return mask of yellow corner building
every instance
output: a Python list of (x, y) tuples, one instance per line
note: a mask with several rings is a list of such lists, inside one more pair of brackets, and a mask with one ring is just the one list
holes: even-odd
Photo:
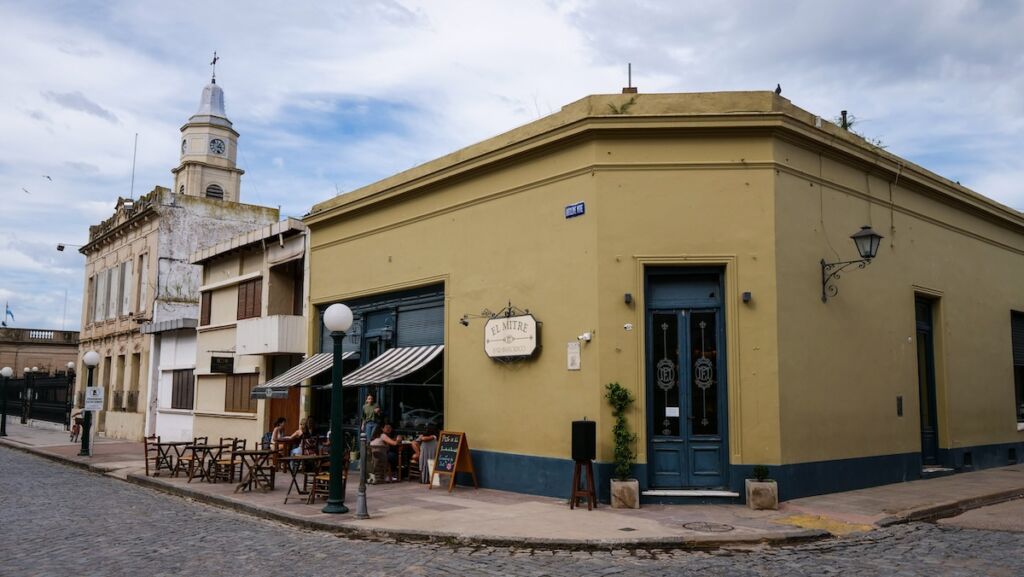
[[(606, 496), (612, 456), (611, 409), (604, 397), (606, 383), (618, 382), (637, 398), (627, 420), (637, 436), (637, 476), (646, 501), (738, 499), (753, 464), (768, 465), (784, 499), (1017, 462), (1024, 447), (1024, 215), (877, 147), (767, 91), (729, 93), (593, 95), (568, 105), (555, 114), (313, 207), (305, 222), (310, 230), (310, 354), (332, 350), (320, 317), (328, 304), (344, 301), (355, 311), (356, 322), (344, 345), (360, 368), (354, 386), (344, 386), (347, 425), (367, 392), (376, 392), (387, 419), (408, 432), (430, 424), (466, 433), (481, 486), (555, 496), (568, 496), (572, 471), (570, 422), (586, 418), (597, 422), (598, 491)], [(486, 327), (493, 318), (527, 315), (536, 322), (535, 346), (526, 356), (494, 358)], [(850, 237), (862, 230), (877, 244), (874, 258), (862, 258)]]

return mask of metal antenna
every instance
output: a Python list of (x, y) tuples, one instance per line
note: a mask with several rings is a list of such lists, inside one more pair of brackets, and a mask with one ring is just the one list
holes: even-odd
[(130, 199), (134, 199), (134, 184), (136, 164), (137, 151), (137, 147), (138, 133), (135, 133), (134, 145), (133, 150), (133, 158), (131, 174), (130, 195)]
[(212, 72), (211, 83), (216, 84), (215, 69), (216, 64), (219, 58), (214, 50), (214, 54), (210, 64), (212, 68)]

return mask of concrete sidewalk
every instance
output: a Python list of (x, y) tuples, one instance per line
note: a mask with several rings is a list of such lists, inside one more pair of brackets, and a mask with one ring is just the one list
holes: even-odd
[(278, 475), (275, 491), (234, 494), (234, 485), (176, 478), (144, 476), (143, 444), (99, 439), (92, 457), (78, 457), (78, 445), (69, 444), (67, 433), (39, 430), (8, 422), (8, 435), (0, 444), (204, 502), (304, 527), (366, 538), (437, 540), (475, 544), (585, 548), (646, 547), (706, 547), (745, 543), (777, 543), (864, 531), (898, 522), (943, 516), (1024, 495), (1024, 465), (794, 500), (782, 504), (779, 511), (753, 511), (742, 505), (646, 505), (638, 510), (612, 509), (603, 503), (597, 510), (569, 509), (566, 500), (460, 486), (453, 493), (409, 482), (367, 486), (369, 520), (354, 519), (356, 484), (354, 474), (346, 492), (346, 503), (354, 513), (333, 516), (321, 512), (322, 502), (312, 506), (294, 498), (283, 504), (290, 480), (287, 474)]

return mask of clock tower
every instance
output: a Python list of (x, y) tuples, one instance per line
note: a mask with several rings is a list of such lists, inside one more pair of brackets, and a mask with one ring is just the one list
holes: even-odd
[(244, 171), (236, 167), (238, 133), (233, 129), (231, 121), (226, 117), (224, 105), (224, 93), (213, 78), (210, 84), (204, 87), (198, 110), (181, 129), (182, 137), (180, 145), (180, 165), (171, 171), (175, 176), (174, 193), (239, 203), (240, 178)]

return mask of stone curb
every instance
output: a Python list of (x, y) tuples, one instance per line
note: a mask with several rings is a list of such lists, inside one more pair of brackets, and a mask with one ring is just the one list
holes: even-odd
[(52, 454), (31, 446), (23, 445), (7, 439), (0, 439), (0, 445), (22, 452), (34, 455), (56, 462), (76, 467), (97, 474), (105, 475), (107, 471), (92, 464), (76, 461), (60, 455)]
[(403, 529), (366, 528), (357, 526), (358, 522), (327, 523), (266, 509), (237, 500), (195, 491), (136, 473), (128, 474), (128, 482), (187, 498), (207, 504), (311, 530), (322, 531), (357, 539), (423, 542), (451, 544), (464, 546), (527, 547), (538, 549), (604, 550), (619, 549), (705, 549), (739, 545), (760, 544), (776, 545), (808, 541), (831, 536), (827, 531), (811, 529), (775, 534), (732, 537), (710, 536), (706, 538), (689, 538), (673, 537), (638, 539), (604, 539), (598, 540), (501, 537), (481, 535), (464, 535), (450, 532)]
[(946, 502), (915, 508), (882, 518), (874, 524), (879, 527), (887, 527), (893, 525), (921, 521), (928, 521), (955, 516), (967, 511), (1024, 497), (1024, 487), (992, 493), (971, 498)]

